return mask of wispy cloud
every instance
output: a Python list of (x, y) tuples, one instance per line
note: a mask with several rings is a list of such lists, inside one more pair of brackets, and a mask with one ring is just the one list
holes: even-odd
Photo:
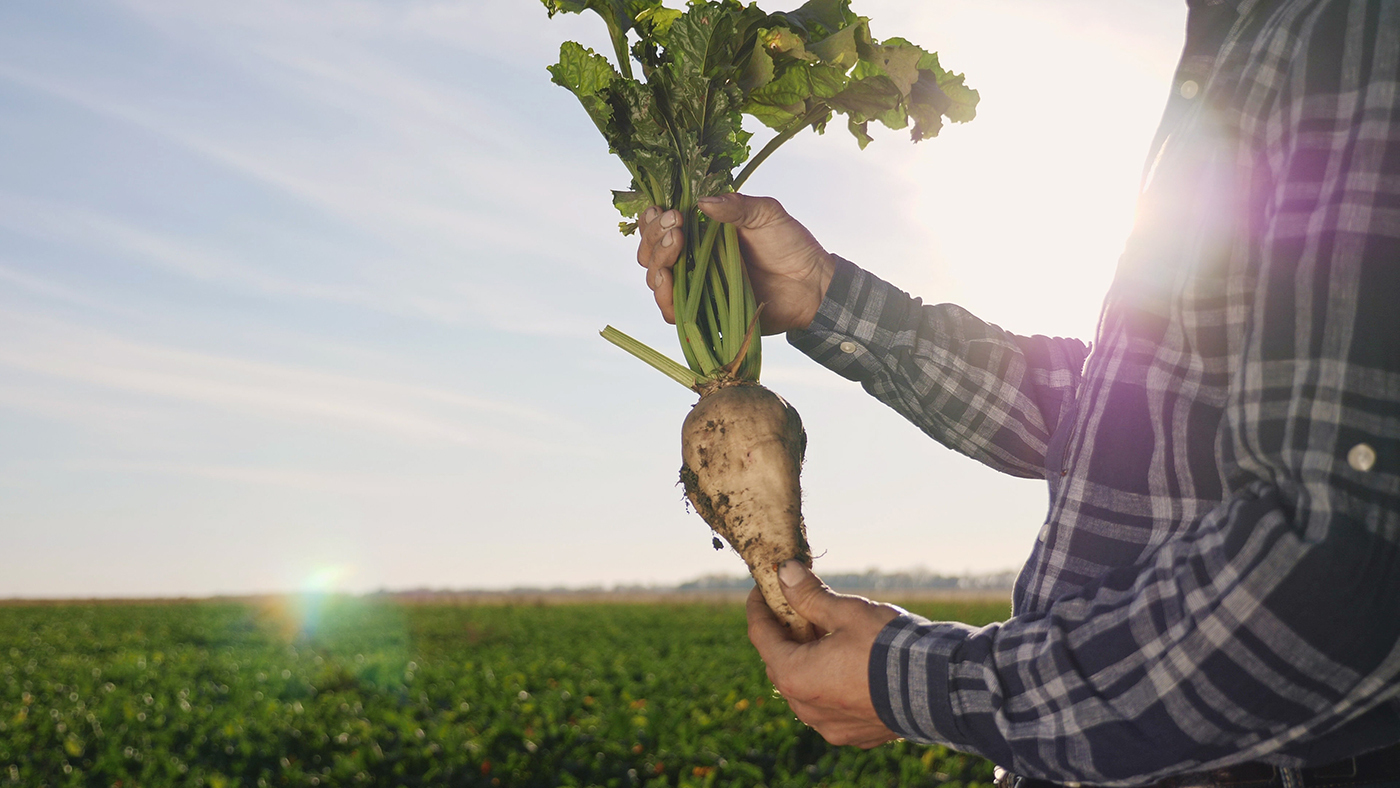
[[(337, 272), (341, 281), (328, 281), (319, 270), (315, 281), (268, 273), (218, 250), (193, 248), (193, 243), (70, 206), (47, 226), (75, 234), (67, 220), (78, 214), (80, 229), (174, 272), (268, 294), (322, 299), (446, 322), (480, 322), (510, 333), (579, 335), (596, 321), (573, 315), (568, 292), (538, 288), (506, 310), (498, 309), (511, 298), (491, 269), (504, 265), (536, 271), (544, 283), (551, 268), (617, 284), (635, 273), (617, 259), (620, 246), (599, 189), (585, 198), (568, 179), (557, 178), (558, 145), (541, 143), (527, 126), (511, 128), (507, 110), (493, 115), (490, 135), (479, 140), (482, 110), (471, 99), (389, 64), (372, 52), (329, 45), (327, 51), (310, 51), (273, 40), (239, 51), (242, 65), (260, 74), (268, 85), (295, 95), (291, 105), (340, 110), (348, 116), (344, 133), (328, 134), (298, 127), (299, 117), (248, 119), (216, 109), (191, 112), (178, 102), (158, 101), (161, 85), (92, 85), (62, 74), (37, 71), (0, 60), (0, 79), (135, 127), (319, 211), (361, 235), (377, 238), (382, 250), (374, 256), (356, 255)], [(535, 311), (556, 316), (548, 322), (501, 319), (501, 312), (517, 315)], [(485, 293), (485, 297), (452, 301), (441, 299), (443, 292)], [(294, 259), (283, 270), (306, 270)], [(25, 221), (31, 231), (45, 222)]]
[(117, 460), (93, 460), (66, 464), (63, 470), (205, 479), (248, 486), (280, 488), (302, 492), (325, 493), (352, 498), (374, 497), (391, 499), (409, 495), (439, 495), (452, 486), (442, 480), (419, 476), (408, 477), (378, 472), (323, 471), (297, 467), (273, 467), (256, 465), (144, 462)]
[(369, 0), (325, 0), (311, 5), (264, 0), (250, 0), (234, 4), (192, 4), (174, 0), (118, 0), (123, 7), (171, 35), (187, 32), (190, 27), (231, 33), (239, 40), (273, 40), (323, 46), (333, 42), (378, 43), (385, 45), (437, 45), (476, 55), (476, 63), (497, 63), (540, 77), (543, 57), (556, 53), (563, 38), (577, 39), (597, 47), (605, 47), (608, 41), (600, 19), (562, 15), (549, 22), (543, 7), (533, 3), (502, 3), (489, 0), (400, 0), (392, 3)]
[[(196, 280), (229, 284), (242, 289), (267, 295), (294, 296), (368, 306), (377, 306), (370, 293), (350, 286), (321, 282), (302, 282), (272, 274), (243, 262), (234, 254), (204, 247), (199, 243), (152, 231), (102, 213), (71, 204), (35, 199), (0, 191), (0, 226), (31, 236), (110, 253), (114, 251), (133, 262)], [(37, 281), (32, 277), (25, 277), (32, 287)]]
[[(281, 94), (286, 114), (246, 118), (234, 102), (191, 107), (186, 94), (211, 86), (184, 83), (174, 74), (155, 84), (108, 78), (106, 85), (87, 84), (0, 59), (0, 78), (138, 127), (334, 215), (404, 242), (430, 232), (458, 245), (544, 256), (569, 265), (576, 261), (528, 223), (528, 217), (548, 205), (603, 205), (604, 190), (580, 189), (576, 181), (558, 178), (560, 170), (576, 166), (576, 147), (560, 145), (557, 123), (537, 129), (507, 101), (477, 94), (475, 81), (458, 77), (452, 88), (430, 76), (408, 70), (383, 56), (385, 17), (403, 15), (388, 5), (346, 3), (289, 13), (287, 3), (265, 4), (233, 13), (215, 6), (160, 3), (132, 3), (142, 16), (184, 47), (200, 40), (203, 52), (255, 77), (269, 97)], [(574, 242), (608, 238), (608, 224), (586, 217), (574, 222), (566, 212), (552, 217), (554, 224), (565, 223)], [(524, 97), (526, 106), (548, 95), (571, 110), (572, 97), (548, 84), (537, 61), (540, 77)], [(328, 35), (345, 27), (347, 19), (371, 19), (383, 24), (377, 37)], [(604, 155), (601, 141), (589, 138), (595, 161), (624, 178), (621, 167)], [(325, 128), (325, 119), (339, 115), (338, 128)], [(585, 125), (582, 113), (571, 112), (569, 120)], [(390, 42), (399, 50), (411, 41)]]
[(0, 411), (19, 412), (62, 423), (82, 425), (86, 429), (117, 435), (133, 442), (144, 440), (164, 419), (158, 408), (113, 401), (109, 398), (96, 398), (58, 386), (17, 382), (0, 377)]
[[(106, 332), (34, 315), (10, 311), (0, 316), (0, 333), (8, 338), (0, 347), (0, 368), (109, 390), (208, 407), (287, 423), (384, 435), (419, 444), (458, 444), (517, 454), (577, 455), (581, 441), (560, 440), (585, 432), (557, 416), (514, 403), (434, 388), (130, 341)], [(36, 397), (13, 396), (0, 401), (11, 407), (34, 408)], [(82, 417), (100, 415), (96, 410), (85, 413), (69, 408), (66, 415)]]
[[(499, 281), (474, 281), (470, 274), (454, 276), (448, 281), (435, 281), (410, 265), (370, 259), (357, 265), (344, 261), (335, 270), (303, 268), (302, 278), (294, 278), (245, 261), (240, 253), (203, 241), (152, 230), (90, 209), (49, 200), (38, 200), (0, 191), (0, 227), (61, 244), (75, 245), (106, 258), (115, 254), (131, 263), (261, 296), (308, 299), (447, 324), (483, 324), (502, 332), (542, 336), (579, 336), (590, 332), (595, 321), (558, 302), (555, 294), (511, 286)], [(0, 270), (0, 279), (74, 302), (94, 299), (18, 271)]]
[[(43, 277), (34, 276), (16, 267), (7, 266), (0, 259), (0, 281), (39, 296), (87, 309), (117, 314), (134, 315), (136, 311), (116, 305), (105, 299), (88, 292), (78, 290)], [(3, 203), (3, 193), (0, 193), (0, 203)]]

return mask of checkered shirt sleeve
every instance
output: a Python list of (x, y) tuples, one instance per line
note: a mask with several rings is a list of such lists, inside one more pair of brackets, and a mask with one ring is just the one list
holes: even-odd
[(943, 444), (1005, 473), (1028, 478), (1043, 478), (1047, 443), (1079, 380), (1087, 349), (1079, 340), (1015, 335), (978, 319), (951, 303), (930, 306), (839, 257), (833, 280), (812, 324), (806, 330), (789, 332), (790, 343), (830, 369), (854, 381)]
[(1008, 472), (1036, 476), (1066, 390), (1076, 402), (1075, 428), (1049, 518), (1018, 584), (1015, 616), (980, 629), (903, 614), (882, 630), (870, 658), (871, 697), (884, 723), (903, 736), (982, 754), (1024, 776), (1123, 786), (1257, 759), (1291, 767), (1324, 763), (1400, 740), (1400, 68), (1400, 3), (1392, 0), (1245, 0), (1212, 72), (1202, 91), (1203, 111), (1168, 131), (1157, 184), (1145, 190), (1141, 215), (1077, 390), (1074, 347), (1062, 341), (1017, 339), (949, 307), (923, 307), (867, 274), (845, 271), (813, 329), (791, 341), (904, 414), (943, 443)]

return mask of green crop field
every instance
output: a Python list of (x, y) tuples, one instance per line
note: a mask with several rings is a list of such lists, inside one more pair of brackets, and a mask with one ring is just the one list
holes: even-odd
[[(794, 718), (766, 680), (763, 666), (746, 640), (743, 610), (737, 605), (638, 605), (464, 606), (332, 598), (259, 603), (75, 604), (0, 607), (0, 785), (41, 786), (560, 786), (565, 785), (648, 786), (967, 785), (990, 782), (990, 764), (943, 749), (900, 742), (870, 751), (832, 747)], [(923, 615), (985, 624), (1006, 614), (1005, 602), (910, 605)]]

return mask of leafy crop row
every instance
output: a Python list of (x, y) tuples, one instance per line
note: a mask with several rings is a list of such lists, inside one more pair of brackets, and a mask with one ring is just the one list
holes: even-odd
[[(830, 746), (795, 720), (767, 682), (762, 665), (745, 639), (742, 610), (732, 606), (647, 606), (467, 607), (330, 599), (291, 604), (206, 603), (138, 605), (0, 607), (0, 786), (463, 786), (952, 785), (990, 782), (990, 765), (938, 748), (899, 743), (868, 752)], [(1003, 615), (1003, 604), (923, 612), (977, 622)]]

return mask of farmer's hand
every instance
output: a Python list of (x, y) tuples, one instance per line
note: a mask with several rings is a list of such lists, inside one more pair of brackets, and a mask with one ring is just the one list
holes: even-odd
[[(724, 196), (700, 198), (699, 209), (712, 219), (736, 225), (750, 278), (758, 303), (766, 303), (761, 319), (764, 335), (808, 327), (821, 303), (834, 270), (834, 261), (807, 229), (787, 214), (779, 202), (772, 198), (730, 194)], [(652, 207), (639, 220), (641, 238), (637, 260), (647, 271), (647, 282), (665, 319), (671, 323), (675, 322), (672, 293), (672, 271), (682, 246), (682, 217), (677, 210), (662, 212)]]
[(818, 731), (828, 742), (838, 745), (854, 745), (867, 749), (899, 737), (879, 720), (871, 701), (868, 678), (869, 655), (876, 636), (886, 623), (899, 614), (898, 609), (859, 597), (835, 594), (798, 561), (787, 561), (779, 571), (784, 593), (793, 608), (817, 627), (819, 640), (799, 645), (777, 619), (756, 588), (747, 602), (748, 634), (766, 664), (768, 676), (799, 719)]

